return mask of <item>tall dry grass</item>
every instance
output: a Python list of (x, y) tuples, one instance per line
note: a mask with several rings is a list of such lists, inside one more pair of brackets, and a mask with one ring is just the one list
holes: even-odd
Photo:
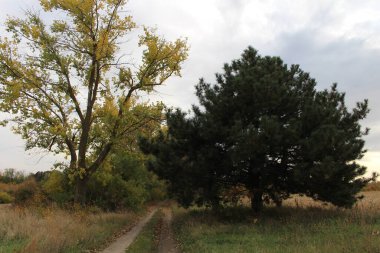
[(9, 192), (13, 192), (17, 190), (19, 186), (18, 184), (11, 184), (1, 183), (0, 181), (0, 191)]
[(363, 191), (380, 191), (380, 182), (372, 182), (368, 184), (363, 188)]
[(207, 209), (195, 208), (190, 210), (174, 209), (174, 224), (175, 234), (183, 251), (188, 253), (197, 252), (242, 252), (291, 253), (311, 253), (332, 252), (340, 253), (349, 252), (360, 253), (364, 252), (373, 253), (380, 253), (380, 191), (375, 192), (363, 192), (364, 197), (351, 209), (338, 208), (306, 197), (294, 196), (284, 202), (282, 207), (269, 206), (265, 208), (260, 215), (253, 214), (250, 208), (242, 206), (233, 208), (229, 207), (217, 213)]
[(335, 212), (339, 214), (362, 216), (370, 216), (368, 215), (379, 216), (380, 214), (380, 193), (377, 191), (365, 191), (367, 192), (362, 192), (358, 195), (362, 195), (362, 199), (358, 200), (354, 206), (350, 209), (346, 209), (337, 207), (331, 204), (318, 201), (316, 201), (308, 197), (301, 196), (295, 195), (288, 199), (284, 201), (283, 205), (286, 207), (304, 209), (317, 209), (324, 210), (332, 212)]
[(8, 206), (6, 207), (0, 207), (0, 245), (5, 242), (9, 244), (13, 242), (17, 243), (20, 247), (15, 251), (29, 253), (37, 252), (41, 253), (68, 252), (81, 252), (86, 249), (90, 249), (96, 247), (101, 247), (112, 234), (131, 223), (137, 216), (132, 213), (92, 213), (88, 211), (78, 210), (73, 210), (69, 211), (56, 208), (36, 208), (30, 209)]

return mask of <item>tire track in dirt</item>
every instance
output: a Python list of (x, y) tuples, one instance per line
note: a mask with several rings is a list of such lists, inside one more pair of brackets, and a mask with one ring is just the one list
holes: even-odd
[(124, 235), (120, 237), (114, 242), (110, 245), (104, 250), (100, 253), (125, 253), (126, 250), (139, 234), (144, 226), (147, 224), (157, 210), (157, 208), (155, 208), (136, 225), (128, 232)]
[(171, 227), (172, 217), (172, 212), (170, 208), (163, 208), (162, 211), (164, 215), (161, 228), (160, 240), (158, 248), (158, 252), (161, 253), (180, 253), (180, 251), (178, 247), (178, 245), (174, 239)]

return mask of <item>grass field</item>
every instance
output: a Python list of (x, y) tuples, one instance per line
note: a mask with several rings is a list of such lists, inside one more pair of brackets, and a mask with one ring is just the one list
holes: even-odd
[(372, 182), (370, 183), (363, 188), (363, 191), (380, 191), (380, 182)]
[(56, 208), (18, 208), (7, 206), (0, 206), (0, 253), (18, 252), (33, 253), (51, 253), (55, 252), (70, 253), (77, 253), (104, 247), (113, 234), (120, 232), (123, 228), (133, 224), (137, 215), (132, 213), (104, 213), (94, 210), (73, 210), (69, 211)]
[(208, 210), (202, 209), (195, 209), (188, 211), (181, 209), (175, 209), (175, 215), (174, 228), (183, 252), (189, 253), (208, 252), (228, 252), (283, 253), (287, 252), (291, 253), (300, 252), (304, 253), (319, 252), (327, 253), (352, 252), (362, 253), (367, 252), (380, 253), (380, 192), (366, 192), (363, 200), (350, 210), (341, 209), (315, 202), (306, 198), (298, 197), (286, 201), (282, 208), (267, 207), (260, 216), (253, 216), (248, 208), (234, 208), (226, 209), (217, 215)]

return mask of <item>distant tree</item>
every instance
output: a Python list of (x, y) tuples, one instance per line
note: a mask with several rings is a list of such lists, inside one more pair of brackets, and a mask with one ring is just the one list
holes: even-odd
[(5, 183), (9, 183), (16, 184), (21, 183), (27, 179), (29, 175), (24, 172), (20, 171), (18, 171), (15, 169), (11, 168), (7, 168), (2, 171), (0, 171), (0, 182)]
[(362, 129), (359, 123), (368, 113), (367, 100), (358, 103), (351, 112), (345, 105), (344, 94), (337, 91), (335, 83), (330, 90), (316, 91), (316, 81), (296, 65), (288, 66), (278, 57), (261, 56), (250, 46), (243, 54), (242, 58), (224, 66), (224, 73), (216, 75), (217, 84), (213, 85), (200, 81), (196, 88), (200, 106), (193, 106), (193, 112), (190, 116), (178, 109), (167, 113), (167, 131), (161, 133), (151, 140), (141, 139), (141, 146), (144, 152), (155, 156), (151, 163), (151, 168), (171, 183), (170, 190), (185, 206), (196, 202), (217, 205), (224, 189), (243, 186), (250, 192), (252, 209), (260, 211), (265, 200), (272, 200), (278, 204), (292, 193), (301, 193), (318, 200), (330, 202), (338, 206), (350, 207), (357, 200), (357, 194), (370, 179), (363, 178), (366, 168), (356, 163), (364, 154), (364, 141), (362, 137), (368, 133), (368, 129)]
[(0, 111), (13, 113), (12, 119), (14, 132), (21, 135), (26, 141), (26, 149), (39, 148), (52, 152), (65, 154), (70, 160), (68, 167), (76, 188), (75, 199), (79, 202), (85, 202), (88, 181), (106, 159), (113, 147), (151, 121), (160, 120), (162, 107), (160, 103), (153, 105), (137, 102), (137, 92), (152, 92), (155, 87), (163, 84), (172, 75), (180, 75), (181, 65), (186, 58), (188, 49), (185, 40), (179, 39), (173, 42), (169, 42), (155, 34), (155, 30), (145, 26), (137, 44), (142, 48), (142, 57), (140, 62), (134, 62), (125, 58), (132, 50), (126, 51), (121, 45), (130, 39), (131, 31), (138, 27), (124, 9), (127, 0), (39, 0), (45, 12), (56, 11), (57, 17), (65, 17), (61, 20), (54, 20), (50, 25), (46, 25), (38, 14), (28, 11), (23, 18), (9, 18), (6, 23), (7, 30), (13, 37), (0, 37)]

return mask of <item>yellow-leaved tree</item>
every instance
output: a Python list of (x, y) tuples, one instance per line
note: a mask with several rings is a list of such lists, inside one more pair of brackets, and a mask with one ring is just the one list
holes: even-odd
[(142, 50), (141, 60), (137, 62), (123, 62), (123, 45), (129, 40), (128, 36), (138, 27), (124, 10), (127, 0), (39, 0), (45, 12), (52, 12), (64, 18), (47, 23), (43, 21), (38, 13), (27, 11), (24, 18), (8, 18), (6, 25), (9, 36), (0, 38), (0, 110), (14, 116), (1, 123), (13, 122), (13, 131), (26, 139), (26, 149), (39, 148), (58, 153), (64, 153), (69, 159), (67, 167), (75, 186), (75, 199), (79, 202), (85, 202), (85, 195), (89, 178), (101, 165), (118, 142), (136, 134), (154, 121), (161, 120), (162, 103), (152, 104), (139, 102), (137, 98), (139, 92), (152, 92), (156, 86), (162, 85), (172, 75), (180, 76), (181, 65), (187, 57), (188, 48), (185, 40), (181, 39), (171, 42), (157, 35), (154, 28), (142, 27), (138, 45)]

